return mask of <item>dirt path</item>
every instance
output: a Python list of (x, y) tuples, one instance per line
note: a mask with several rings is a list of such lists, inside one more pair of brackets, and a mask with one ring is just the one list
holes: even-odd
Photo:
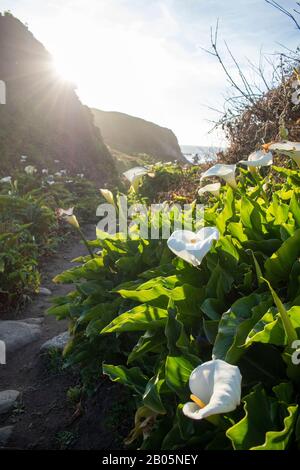
[[(13, 411), (6, 415), (0, 415), (0, 427), (13, 425), (13, 432), (5, 447), (19, 449), (59, 449), (66, 448), (91, 449), (120, 448), (122, 438), (116, 416), (115, 423), (113, 403), (120, 403), (120, 388), (106, 380), (99, 384), (99, 389), (95, 395), (83, 404), (83, 413), (78, 419), (74, 419), (74, 409), (67, 400), (67, 391), (79, 383), (79, 378), (75, 373), (62, 371), (57, 365), (57, 357), (45, 363), (40, 354), (40, 347), (46, 341), (67, 330), (67, 321), (58, 322), (55, 318), (45, 315), (45, 311), (51, 304), (51, 296), (37, 295), (16, 318), (9, 317), (10, 321), (29, 318), (38, 318), (43, 319), (41, 324), (42, 334), (39, 339), (20, 349), (7, 357), (7, 365), (0, 365), (0, 391), (7, 390), (16, 390), (21, 392), (21, 399)], [(53, 296), (65, 295), (72, 287), (54, 284), (52, 280), (55, 275), (73, 266), (71, 260), (85, 253), (85, 249), (78, 239), (63, 245), (57, 254), (41, 266), (42, 280), (41, 285), (51, 290)], [(87, 238), (93, 239), (95, 232), (94, 226), (86, 226), (85, 231)]]

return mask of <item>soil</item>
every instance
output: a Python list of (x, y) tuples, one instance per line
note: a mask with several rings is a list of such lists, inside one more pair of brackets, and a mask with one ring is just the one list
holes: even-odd
[[(124, 400), (124, 390), (119, 386), (110, 382), (107, 378), (101, 379), (97, 390), (91, 398), (83, 400), (80, 406), (71, 404), (67, 397), (67, 390), (79, 384), (79, 375), (73, 371), (66, 371), (46, 361), (40, 354), (40, 346), (46, 341), (67, 330), (67, 321), (57, 321), (54, 317), (45, 315), (45, 311), (51, 304), (51, 296), (38, 295), (21, 311), (14, 315), (10, 315), (8, 319), (44, 318), (42, 325), (42, 335), (40, 339), (24, 347), (7, 357), (7, 365), (0, 365), (0, 390), (17, 390), (21, 392), (21, 400), (12, 413), (0, 417), (0, 426), (14, 425), (13, 433), (7, 445), (8, 449), (118, 449), (123, 448), (122, 442), (128, 431), (127, 424), (120, 427), (117, 410), (115, 404), (122, 407)], [(55, 284), (51, 281), (55, 275), (73, 266), (71, 260), (85, 253), (85, 249), (79, 240), (73, 239), (62, 245), (57, 253), (41, 265), (42, 286), (50, 289), (53, 296), (65, 295), (73, 286)], [(93, 239), (95, 234), (95, 226), (86, 226), (84, 230), (88, 239)]]

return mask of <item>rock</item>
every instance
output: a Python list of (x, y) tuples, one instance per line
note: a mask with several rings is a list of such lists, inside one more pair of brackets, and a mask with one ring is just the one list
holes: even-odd
[(0, 428), (0, 447), (5, 447), (11, 436), (13, 430), (13, 426), (8, 426)]
[(35, 318), (30, 318), (19, 320), (20, 322), (36, 325), (41, 325), (39, 324), (43, 323), (44, 319), (43, 317), (39, 317)]
[(0, 392), (0, 414), (3, 414), (9, 412), (14, 406), (20, 395), (20, 392), (19, 392), (15, 390), (7, 390)]
[(14, 352), (30, 343), (35, 341), (39, 339), (41, 335), (41, 328), (38, 324), (30, 323), (22, 321), (13, 321), (9, 320), (7, 321), (0, 321), (0, 340), (5, 342), (6, 347), (6, 351), (10, 353)]
[(46, 296), (48, 296), (52, 295), (52, 294), (51, 290), (45, 287), (40, 287), (38, 293), (38, 294)]
[(43, 353), (48, 351), (52, 349), (56, 349), (62, 351), (66, 345), (70, 338), (69, 332), (66, 331), (45, 342), (41, 347), (40, 350)]

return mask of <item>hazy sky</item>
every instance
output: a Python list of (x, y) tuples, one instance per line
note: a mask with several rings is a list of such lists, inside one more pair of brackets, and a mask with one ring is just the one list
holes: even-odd
[[(266, 54), (280, 50), (280, 43), (294, 49), (300, 41), (300, 33), (287, 18), (261, 0), (0, 0), (0, 10), (8, 9), (23, 21), (28, 23), (29, 28), (53, 55), (61, 74), (77, 83), (77, 92), (83, 103), (100, 109), (120, 111), (147, 119), (172, 129), (176, 134), (181, 144), (197, 144), (210, 145), (222, 143), (220, 134), (207, 135), (211, 125), (207, 120), (216, 119), (217, 115), (205, 106), (221, 108), (228, 84), (216, 60), (200, 48), (209, 46), (210, 27), (215, 25), (218, 17), (220, 21), (220, 45), (225, 39), (243, 66), (247, 70), (247, 59), (258, 62), (261, 47)], [(295, 0), (278, 0), (287, 7), (295, 7)]]

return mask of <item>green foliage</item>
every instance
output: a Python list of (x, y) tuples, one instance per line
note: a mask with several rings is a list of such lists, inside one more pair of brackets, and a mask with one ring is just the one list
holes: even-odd
[[(68, 208), (76, 205), (76, 212), (81, 222), (90, 222), (94, 220), (96, 211), (98, 192), (92, 183), (81, 177), (61, 176), (48, 180), (49, 177), (38, 172), (31, 175), (19, 170), (12, 174), (12, 183), (0, 182), (0, 301), (1, 311), (19, 306), (33, 293), (38, 290), (40, 277), (38, 267), (38, 263), (41, 256), (51, 254), (57, 247), (67, 233), (67, 228), (65, 224), (59, 224), (55, 212), (58, 207)], [(53, 180), (53, 185), (47, 182)]]
[[(165, 240), (123, 239), (117, 236), (91, 243), (100, 249), (95, 259), (83, 258), (80, 265), (58, 276), (55, 281), (74, 284), (75, 290), (65, 297), (57, 299), (50, 312), (58, 317), (69, 319), (72, 339), (65, 351), (68, 364), (81, 363), (84, 381), (96, 376), (102, 361), (104, 374), (129, 388), (137, 404), (136, 423), (128, 442), (136, 441), (138, 447), (144, 449), (178, 449), (196, 446), (200, 449), (284, 449), (297, 447), (296, 433), (299, 416), (297, 401), (299, 392), (300, 368), (291, 362), (292, 349), (286, 334), (293, 330), (300, 339), (299, 305), (300, 293), (299, 239), (300, 228), (299, 205), (299, 184), (289, 178), (279, 183), (269, 179), (269, 191), (263, 192), (264, 179), (258, 176), (253, 180), (250, 173), (241, 171), (237, 190), (224, 186), (218, 199), (212, 197), (205, 211), (205, 225), (218, 227), (221, 236), (197, 269), (174, 257), (166, 247)], [(234, 411), (212, 420), (193, 421), (182, 414), (182, 407), (189, 399), (189, 378), (193, 369), (203, 362), (210, 360), (212, 356), (239, 366), (243, 377), (242, 405)], [(145, 419), (143, 428), (138, 418)]]

